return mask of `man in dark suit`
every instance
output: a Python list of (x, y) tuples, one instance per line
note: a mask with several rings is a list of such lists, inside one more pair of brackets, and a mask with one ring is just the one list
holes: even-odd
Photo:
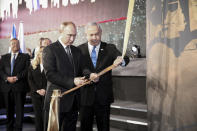
[(124, 60), (120, 56), (121, 54), (113, 44), (108, 44), (104, 42), (101, 41), (101, 37), (102, 31), (100, 27), (97, 23), (90, 23), (86, 25), (85, 29), (86, 37), (88, 41), (88, 42), (81, 45), (79, 47), (82, 53), (84, 58), (85, 68), (89, 69), (91, 72), (95, 72), (90, 75), (90, 79), (94, 79), (95, 77), (94, 83), (81, 88), (81, 106), (80, 110), (81, 124), (81, 131), (92, 131), (93, 127), (93, 120), (95, 115), (98, 129), (98, 131), (109, 131), (109, 126), (110, 108), (110, 104), (114, 101), (112, 85), (112, 72), (110, 71), (103, 75), (99, 78), (97, 78), (97, 73), (98, 73), (109, 66), (113, 64), (117, 66), (122, 63), (122, 67), (123, 66), (127, 65), (129, 61), (129, 57), (125, 57)]
[[(29, 55), (25, 54), (19, 52), (20, 47), (19, 42), (19, 40), (15, 39), (10, 40), (10, 44), (12, 53), (7, 54), (2, 56), (0, 68), (0, 75), (3, 81), (2, 82), (2, 89), (4, 96), (7, 114), (7, 131), (14, 131), (12, 130), (18, 131), (22, 131), (22, 127), (24, 112), (24, 105), (26, 93), (28, 90), (26, 78), (27, 76), (27, 72), (29, 65)], [(16, 112), (16, 116), (15, 125), (14, 124), (14, 115)]]
[[(82, 60), (80, 50), (72, 45), (75, 39), (76, 35), (76, 27), (74, 23), (70, 22), (65, 22), (61, 24), (60, 29), (60, 35), (58, 41), (55, 42), (46, 47), (45, 48), (43, 52), (43, 65), (47, 80), (47, 88), (44, 107), (46, 112), (45, 113), (45, 123), (49, 122), (48, 121), (48, 115), (50, 103), (52, 92), (54, 89), (58, 89), (62, 92), (66, 91), (74, 87), (75, 86), (82, 84), (84, 82), (84, 78), (81, 77), (83, 72), (82, 69), (83, 68), (81, 60)], [(60, 103), (59, 124), (60, 130), (69, 131), (75, 131), (76, 129), (76, 124), (78, 116), (79, 101), (80, 97), (79, 93), (81, 93), (77, 90), (64, 96), (60, 98)], [(45, 129), (46, 131), (46, 126)]]

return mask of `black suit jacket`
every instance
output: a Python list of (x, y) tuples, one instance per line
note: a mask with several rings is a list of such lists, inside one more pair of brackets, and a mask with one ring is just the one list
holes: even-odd
[(0, 69), (0, 75), (2, 79), (2, 91), (5, 92), (9, 92), (12, 88), (12, 91), (17, 92), (25, 92), (29, 91), (28, 85), (27, 82), (27, 75), (29, 64), (30, 59), (28, 54), (19, 53), (15, 61), (13, 72), (13, 76), (17, 76), (18, 80), (16, 82), (12, 84), (7, 82), (7, 77), (10, 76), (11, 76), (11, 54), (7, 54), (2, 56), (1, 60)]
[[(112, 85), (112, 72), (110, 71), (100, 77), (99, 82), (89, 85), (86, 86), (81, 88), (81, 105), (93, 105), (95, 101), (96, 102), (101, 105), (107, 105), (113, 102), (114, 100)], [(121, 54), (113, 44), (108, 44), (104, 42), (101, 42), (96, 65), (96, 68), (94, 68), (88, 49), (88, 45), (87, 43), (83, 44), (78, 47), (81, 51), (83, 55), (84, 58), (85, 68), (90, 70), (92, 72), (98, 73), (109, 66), (112, 65), (117, 56), (121, 56)], [(129, 63), (129, 58), (127, 57), (124, 58), (126, 65)]]
[[(65, 50), (58, 40), (57, 42), (54, 43), (46, 47), (43, 52), (43, 64), (47, 80), (47, 91), (45, 99), (45, 107), (44, 105), (45, 110), (49, 110), (49, 107), (52, 93), (54, 89), (58, 89), (62, 92), (66, 91), (74, 87), (74, 77), (81, 76), (83, 67), (81, 61), (82, 59), (80, 50), (73, 46), (71, 46), (71, 50), (74, 62), (74, 66), (70, 63), (69, 59)], [(72, 107), (75, 98), (79, 107), (80, 97), (80, 91), (77, 90), (64, 96), (60, 98), (60, 112), (69, 112)]]
[(28, 82), (31, 89), (31, 91), (32, 95), (36, 95), (36, 94), (38, 95), (36, 91), (42, 89), (46, 89), (47, 83), (46, 77), (44, 71), (42, 72), (41, 73), (40, 66), (39, 64), (36, 69), (32, 69), (34, 68), (31, 66), (29, 67), (28, 74)]

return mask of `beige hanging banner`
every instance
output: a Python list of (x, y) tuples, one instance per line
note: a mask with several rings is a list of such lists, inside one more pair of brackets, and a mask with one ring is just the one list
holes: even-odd
[(53, 90), (53, 93), (51, 97), (52, 97), (51, 99), (50, 106), (49, 115), (48, 126), (47, 131), (59, 131), (59, 118), (58, 120), (59, 116), (59, 102), (60, 94), (61, 94), (60, 90)]
[(126, 25), (124, 39), (123, 47), (122, 56), (123, 58), (125, 56), (127, 48), (129, 38), (131, 26), (133, 13), (134, 4), (135, 0), (129, 0), (129, 4), (127, 16)]

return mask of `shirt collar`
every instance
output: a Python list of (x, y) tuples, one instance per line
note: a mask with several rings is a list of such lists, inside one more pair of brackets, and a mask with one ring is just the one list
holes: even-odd
[(18, 50), (18, 52), (14, 53), (12, 51), (11, 55), (14, 56), (14, 54), (15, 54), (15, 58), (18, 56), (19, 52)]
[[(90, 51), (91, 49), (91, 52), (94, 46), (92, 45), (88, 42), (88, 47)], [(98, 42), (100, 43), (96, 46), (96, 50), (98, 50), (100, 48), (101, 42)]]

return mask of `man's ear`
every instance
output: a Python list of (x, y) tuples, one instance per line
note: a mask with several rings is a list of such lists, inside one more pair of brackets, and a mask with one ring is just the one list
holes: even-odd
[(61, 24), (59, 29), (59, 33), (62, 33), (64, 29), (64, 25)]
[(100, 27), (99, 31), (100, 29), (100, 34), (102, 34), (102, 29)]

